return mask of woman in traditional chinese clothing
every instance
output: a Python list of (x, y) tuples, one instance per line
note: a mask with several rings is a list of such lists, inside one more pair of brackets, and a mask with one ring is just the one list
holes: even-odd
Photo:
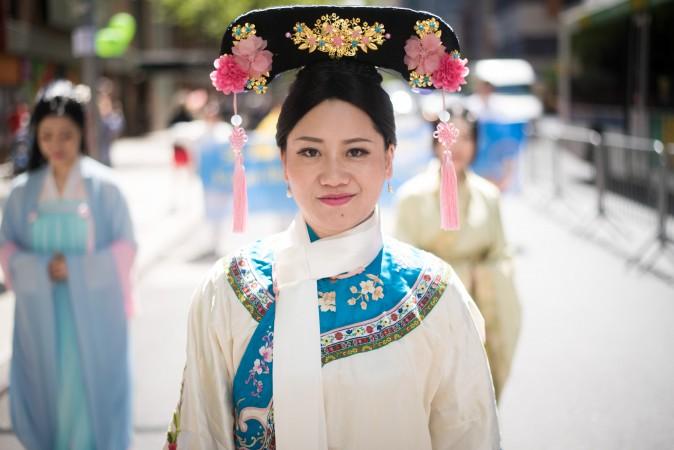
[[(303, 65), (283, 105), (276, 134), (289, 191), (301, 211), (287, 231), (251, 245), (218, 262), (195, 293), (189, 319), (187, 357), (181, 399), (169, 432), (169, 449), (354, 449), (363, 448), (412, 449), (450, 448), (465, 449), (499, 449), (499, 436), (493, 389), (481, 337), (483, 323), (469, 295), (450, 266), (430, 254), (383, 236), (377, 202), (383, 186), (391, 176), (396, 141), (393, 108), (374, 63), (403, 67), (405, 33), (426, 36), (442, 27), (443, 40), (428, 38), (437, 59), (459, 46), (450, 28), (430, 14), (395, 8), (329, 7), (299, 7), (255, 11), (236, 20), (224, 37), (222, 56), (212, 77), (219, 90), (235, 92), (236, 65), (245, 72), (247, 62), (270, 58), (269, 65), (257, 68), (266, 76), (289, 68), (288, 64)], [(232, 147), (238, 151), (244, 131), (235, 115)], [(235, 62), (255, 36), (257, 51), (272, 54), (246, 53), (246, 61)], [(355, 44), (342, 45), (347, 34)], [(422, 59), (417, 53), (406, 66)], [(424, 71), (434, 68), (427, 59)], [(272, 43), (274, 33), (284, 36)]]
[(4, 209), (0, 231), (0, 260), (8, 287), (13, 289), (16, 297), (9, 397), (13, 431), (27, 450), (122, 450), (129, 447), (131, 436), (131, 410), (129, 349), (127, 319), (132, 313), (129, 272), (136, 248), (127, 205), (108, 168), (86, 156), (84, 140), (86, 89), (61, 80), (50, 84), (40, 93), (31, 118), (31, 128), (34, 138), (27, 172), (15, 180)]
[(477, 175), (468, 168), (476, 152), (477, 125), (474, 119), (467, 113), (457, 110), (453, 120), (460, 132), (458, 142), (454, 145), (452, 154), (459, 181), (459, 206), (461, 225), (460, 230), (442, 230), (439, 225), (438, 207), (440, 196), (440, 161), (443, 150), (435, 144), (436, 158), (431, 161), (427, 170), (407, 182), (399, 189), (394, 234), (398, 239), (434, 254), (446, 261), (452, 266), (478, 306), (485, 320), (487, 350), (497, 398), (501, 394), (509, 373), (520, 329), (520, 308), (514, 281), (513, 262), (505, 236), (501, 218), (499, 189), (489, 181)]

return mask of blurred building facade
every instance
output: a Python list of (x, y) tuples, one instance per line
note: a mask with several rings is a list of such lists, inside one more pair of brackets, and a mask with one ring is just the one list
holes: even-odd
[(84, 24), (86, 7), (94, 7), (94, 21), (97, 28), (102, 28), (115, 13), (124, 12), (134, 15), (137, 25), (134, 39), (124, 56), (109, 59), (95, 58), (97, 75), (112, 80), (116, 97), (120, 100), (126, 120), (125, 134), (135, 135), (166, 126), (176, 92), (183, 88), (204, 87), (208, 80), (207, 74), (218, 51), (211, 39), (190, 34), (161, 20), (156, 1), (140, 0), (0, 0), (0, 162), (7, 158), (13, 127), (11, 123), (18, 104), (31, 104), (39, 88), (54, 78), (65, 77), (75, 82), (83, 82), (83, 59), (73, 55), (72, 37), (77, 28)]
[(667, 143), (674, 142), (674, 44), (674, 0), (589, 0), (564, 12), (560, 26), (560, 76), (559, 80), (560, 112), (564, 119), (601, 129), (660, 139)]

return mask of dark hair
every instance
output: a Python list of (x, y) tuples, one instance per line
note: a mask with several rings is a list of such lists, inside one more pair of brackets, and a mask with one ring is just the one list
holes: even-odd
[(325, 100), (334, 99), (345, 101), (365, 112), (371, 119), (376, 129), (384, 138), (385, 147), (397, 143), (393, 108), (390, 98), (381, 86), (382, 78), (374, 66), (350, 60), (329, 60), (307, 66), (300, 70), (283, 104), (277, 124), (276, 141), (281, 151), (285, 151), (288, 135), (305, 114)]
[(37, 134), (38, 127), (42, 120), (50, 116), (68, 117), (79, 127), (82, 135), (80, 149), (81, 154), (88, 154), (85, 144), (85, 107), (84, 107), (86, 92), (81, 92), (83, 87), (75, 87), (67, 80), (56, 80), (44, 88), (38, 93), (36, 102), (34, 106), (30, 121), (30, 132), (32, 139), (27, 167), (27, 171), (34, 171), (44, 166), (47, 162), (40, 150)]

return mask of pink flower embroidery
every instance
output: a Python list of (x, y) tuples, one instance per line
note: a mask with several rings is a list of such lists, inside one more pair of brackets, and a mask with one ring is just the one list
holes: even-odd
[(404, 61), (409, 70), (414, 70), (418, 73), (423, 74), (431, 74), (439, 67), (442, 56), (445, 54), (445, 48), (440, 39), (434, 34), (427, 34), (420, 38), (413, 36), (408, 39), (405, 45), (405, 54)]
[(272, 53), (266, 49), (267, 41), (255, 35), (250, 36), (236, 43), (232, 50), (235, 60), (240, 67), (248, 74), (249, 78), (257, 78), (266, 73), (271, 69), (272, 61)]
[(236, 63), (235, 59), (232, 55), (224, 54), (214, 61), (215, 70), (211, 72), (210, 77), (213, 85), (217, 90), (222, 92), (227, 95), (233, 93), (243, 92), (248, 78), (247, 73)]
[(441, 59), (439, 66), (432, 74), (432, 81), (436, 88), (440, 88), (450, 92), (461, 91), (461, 85), (466, 84), (465, 78), (469, 72), (468, 66), (466, 68), (467, 59), (461, 59), (457, 51), (450, 54), (444, 54)]
[(272, 347), (265, 345), (261, 347), (260, 346), (259, 352), (262, 357), (263, 357), (264, 361), (268, 363), (272, 362), (273, 356), (273, 351)]

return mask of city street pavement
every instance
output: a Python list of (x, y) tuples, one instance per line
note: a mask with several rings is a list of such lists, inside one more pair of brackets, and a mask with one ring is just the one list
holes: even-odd
[[(515, 251), (517, 280), (523, 311), (522, 331), (509, 382), (503, 392), (500, 413), (504, 449), (529, 450), (666, 449), (674, 442), (674, 393), (674, 360), (669, 343), (674, 342), (674, 327), (669, 326), (674, 313), (674, 285), (671, 280), (627, 264), (625, 256), (651, 235), (651, 223), (640, 219), (646, 212), (625, 216), (631, 238), (623, 243), (611, 228), (591, 215), (595, 202), (591, 189), (584, 185), (567, 191), (565, 199), (553, 199), (545, 185), (525, 185), (524, 193), (505, 197), (502, 211), (507, 234)], [(186, 319), (190, 294), (215, 260), (205, 223), (182, 235), (180, 244), (166, 246), (144, 271), (135, 288), (143, 309), (132, 325), (135, 390), (135, 450), (160, 449), (167, 423), (178, 396), (184, 358)], [(243, 238), (226, 236), (230, 248), (281, 226), (283, 220), (264, 215), (251, 216), (251, 232)], [(147, 229), (172, 228), (177, 222), (162, 219), (161, 209), (148, 200), (143, 209), (156, 209), (158, 221), (147, 220)], [(0, 449), (11, 450), (20, 448), (12, 435), (0, 433)], [(128, 168), (140, 189), (147, 174), (129, 162)], [(6, 395), (0, 402), (0, 426), (6, 427)], [(391, 226), (390, 211), (383, 211), (385, 225)], [(141, 243), (154, 235), (138, 233)], [(632, 205), (630, 211), (639, 211), (639, 206)]]

